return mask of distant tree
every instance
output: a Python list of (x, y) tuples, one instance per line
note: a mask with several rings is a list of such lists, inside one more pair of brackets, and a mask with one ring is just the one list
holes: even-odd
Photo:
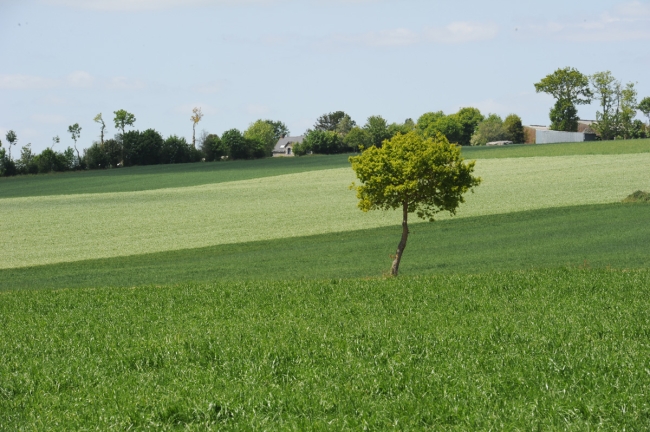
[(483, 121), (485, 118), (477, 108), (467, 107), (460, 109), (454, 116), (460, 125), (461, 129), (461, 132), (458, 143), (462, 145), (470, 145), (472, 136), (474, 133), (479, 123)]
[(289, 136), (290, 132), (287, 126), (282, 122), (280, 121), (264, 120), (273, 127), (276, 144), (280, 138), (287, 136)]
[(356, 123), (349, 115), (345, 114), (345, 115), (339, 122), (335, 130), (338, 134), (344, 137), (355, 127), (356, 127)]
[(508, 140), (513, 141), (513, 143), (524, 143), (525, 139), (524, 134), (524, 130), (521, 118), (515, 114), (511, 114), (504, 119), (503, 125), (508, 135)]
[[(548, 75), (535, 85), (536, 92), (543, 92), (551, 95), (556, 99), (556, 103), (550, 114), (553, 115), (551, 129), (555, 130), (570, 131), (577, 131), (577, 122), (574, 122), (574, 118), (577, 118), (577, 110), (574, 105), (589, 104), (593, 96), (589, 84), (589, 77), (584, 75), (574, 68), (567, 67), (562, 69), (558, 69), (553, 73)], [(561, 118), (562, 114), (570, 117)], [(557, 129), (561, 126), (566, 129)]]
[(416, 129), (421, 135), (426, 136), (432, 136), (436, 133), (428, 133), (427, 130), (434, 127), (438, 120), (445, 117), (444, 111), (438, 111), (436, 112), (428, 112), (421, 115), (417, 120)]
[[(348, 150), (342, 138), (336, 131), (312, 130), (306, 134), (301, 147), (299, 145), (299, 156), (303, 153), (303, 149), (306, 151), (313, 151), (313, 153), (322, 154), (335, 154), (347, 152)], [(294, 154), (295, 152), (295, 146), (294, 144)]]
[(380, 116), (369, 116), (363, 128), (370, 134), (372, 145), (376, 147), (381, 147), (384, 140), (390, 139), (390, 134), (388, 130), (388, 125), (385, 119)]
[(327, 131), (337, 131), (340, 122), (346, 117), (349, 119), (349, 116), (343, 111), (337, 111), (325, 114), (324, 114), (318, 118), (314, 126), (314, 130)]
[(74, 144), (74, 148), (77, 154), (77, 159), (79, 164), (81, 164), (82, 160), (79, 152), (77, 146), (77, 140), (79, 139), (82, 128), (80, 127), (78, 123), (75, 123), (75, 124), (68, 127), (68, 131), (71, 135), (72, 140), (73, 138)]
[(8, 151), (9, 149), (8, 156), (9, 160), (12, 160), (11, 153), (11, 147), (17, 144), (18, 139), (16, 134), (13, 130), (9, 130), (6, 134), (5, 136), (8, 143)]
[(634, 119), (636, 116), (638, 108), (637, 98), (638, 94), (634, 83), (627, 83), (625, 87), (621, 89), (620, 100), (620, 109), (619, 134), (624, 139), (628, 139), (635, 138), (637, 134), (634, 124)]
[(578, 123), (579, 119), (576, 107), (569, 100), (561, 99), (556, 101), (555, 105), (551, 110), (549, 116), (551, 121), (550, 130), (560, 131), (576, 132), (578, 128)]
[(257, 142), (246, 138), (238, 129), (232, 129), (223, 133), (221, 140), (223, 146), (228, 149), (229, 155), (234, 159), (250, 159), (256, 157), (256, 152), (258, 148)]
[(409, 235), (408, 220), (409, 213), (416, 213), (418, 217), (432, 221), (437, 213), (448, 210), (453, 216), (460, 204), (464, 202), (463, 194), (480, 184), (480, 179), (473, 176), (474, 162), (464, 163), (460, 150), (441, 135), (431, 138), (425, 138), (417, 132), (410, 132), (404, 135), (399, 134), (384, 143), (381, 148), (371, 146), (358, 156), (350, 157), (351, 165), (362, 185), (353, 185), (359, 200), (358, 207), (365, 212), (378, 209), (385, 210), (402, 209), (402, 235), (391, 268), (391, 275), (396, 276)]
[(58, 135), (52, 138), (52, 144), (50, 148), (50, 150), (53, 150), (54, 146), (60, 143), (60, 139)]
[(38, 167), (34, 163), (34, 155), (31, 148), (31, 143), (29, 143), (21, 148), (21, 156), (17, 163), (17, 168), (20, 173), (25, 174), (34, 174), (38, 173)]
[(372, 137), (369, 132), (365, 129), (358, 127), (353, 127), (347, 134), (343, 139), (345, 146), (352, 151), (361, 151), (373, 145), (372, 142)]
[(162, 153), (164, 142), (162, 135), (153, 129), (148, 129), (143, 132), (136, 131), (129, 131), (124, 134), (122, 142), (123, 142), (125, 157), (125, 165), (153, 165), (161, 163), (163, 158)]
[(229, 156), (229, 152), (226, 146), (219, 137), (218, 135), (214, 134), (210, 134), (204, 141), (202, 149), (205, 155), (207, 161), (220, 161), (222, 156)]
[(479, 124), (471, 140), (471, 145), (474, 146), (487, 144), (489, 142), (507, 140), (509, 136), (508, 132), (503, 123), (503, 121), (497, 114), (489, 114), (487, 118)]
[(620, 113), (621, 83), (615, 79), (610, 70), (593, 74), (590, 79), (595, 95), (600, 100), (600, 107), (601, 111), (597, 111), (596, 116), (596, 123), (592, 126), (600, 135), (603, 140), (609, 140), (613, 139), (617, 136), (619, 127)]
[[(129, 126), (133, 126), (136, 120), (135, 116), (133, 114), (126, 111), (122, 109), (114, 112), (115, 116), (114, 121), (115, 128), (121, 130), (123, 136), (125, 132), (125, 127)], [(124, 152), (122, 152), (122, 162), (124, 159)]]
[(194, 108), (193, 109), (193, 114), (191, 117), (191, 119), (193, 123), (193, 129), (192, 144), (194, 148), (196, 148), (195, 129), (197, 124), (200, 122), (204, 115), (200, 107), (196, 107)]
[(192, 157), (192, 151), (193, 147), (188, 143), (184, 137), (179, 137), (175, 135), (170, 135), (163, 143), (161, 151), (161, 163), (166, 164), (186, 163), (191, 161)]
[(255, 152), (261, 156), (259, 157), (271, 156), (274, 147), (278, 140), (276, 137), (276, 132), (273, 125), (269, 122), (264, 120), (258, 120), (255, 122), (250, 124), (248, 129), (243, 134), (246, 139), (254, 141), (256, 143), (255, 148)]
[(648, 126), (650, 126), (650, 97), (645, 97), (645, 98), (641, 100), (638, 106), (638, 108), (648, 119)]
[(99, 113), (94, 117), (93, 121), (100, 124), (101, 125), (100, 134), (100, 143), (103, 147), (104, 143), (104, 132), (106, 128), (106, 126), (102, 117), (102, 113)]
[(391, 123), (388, 127), (388, 134), (390, 138), (391, 138), (398, 134), (398, 133), (405, 134), (414, 130), (415, 130), (415, 124), (411, 118), (405, 120), (405, 122), (401, 124), (399, 123)]

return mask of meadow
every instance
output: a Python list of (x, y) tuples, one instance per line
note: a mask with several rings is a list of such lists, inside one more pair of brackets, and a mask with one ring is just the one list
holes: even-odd
[(152, 167), (0, 179), (0, 413), (0, 430), (360, 430), (650, 430), (650, 254), (650, 203), (624, 204), (620, 201), (636, 190), (650, 190), (650, 140), (462, 149), (483, 181), (454, 217), (442, 216), (435, 223), (414, 222), (398, 279), (385, 277), (399, 237), (399, 215), (392, 212), (360, 212), (349, 186), (354, 179), (346, 155)]

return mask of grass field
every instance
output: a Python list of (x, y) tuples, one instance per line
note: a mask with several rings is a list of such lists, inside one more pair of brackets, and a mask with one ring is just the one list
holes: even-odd
[[(341, 168), (198, 186), (133, 192), (10, 198), (0, 200), (0, 232), (6, 233), (0, 239), (0, 249), (8, 252), (0, 257), (0, 269), (166, 251), (354, 230), (394, 225), (400, 221), (399, 215), (389, 212), (363, 213), (357, 209), (355, 195), (348, 188), (355, 176), (350, 168)], [(459, 210), (458, 217), (495, 214), (562, 206), (618, 202), (636, 189), (650, 189), (650, 177), (646, 174), (650, 161), (650, 153), (633, 155), (602, 155), (496, 159), (478, 160), (476, 170), (484, 182)]]
[(650, 430), (650, 208), (649, 203), (623, 204), (619, 202), (635, 190), (650, 190), (650, 140), (619, 142), (462, 149), (466, 157), (474, 160), (483, 182), (454, 218), (444, 217), (434, 223), (413, 223), (399, 278), (383, 278), (400, 235), (400, 216), (391, 212), (361, 213), (348, 186), (354, 179), (345, 155), (240, 162), (148, 167), (0, 180), (0, 396), (0, 430)]
[[(401, 269), (403, 275), (454, 273), (479, 273), (497, 270), (527, 270), (561, 266), (629, 269), (650, 267), (650, 225), (644, 222), (650, 219), (650, 204), (607, 204), (546, 209), (497, 215), (465, 218), (418, 224), (413, 227)], [(187, 282), (312, 279), (376, 277), (386, 272), (390, 264), (389, 254), (394, 252), (401, 232), (399, 225), (380, 228), (205, 247), (104, 259), (87, 260), (31, 267), (0, 270), (0, 290), (68, 288), (118, 286), (164, 285)]]
[(650, 426), (650, 273), (646, 271), (555, 270), (391, 279), (200, 284), (154, 287), (0, 292), (0, 424), (7, 430), (80, 429), (293, 430), (430, 429), (441, 430), (648, 430)]

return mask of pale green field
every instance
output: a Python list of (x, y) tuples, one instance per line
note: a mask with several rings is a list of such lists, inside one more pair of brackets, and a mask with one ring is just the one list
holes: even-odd
[[(390, 212), (363, 213), (356, 208), (356, 198), (348, 187), (355, 177), (351, 169), (343, 168), (216, 184), (135, 192), (0, 199), (0, 251), (0, 269), (94, 258), (111, 257), (241, 242), (353, 230), (399, 224), (400, 216)], [(459, 210), (458, 217), (493, 214), (550, 207), (616, 202), (638, 189), (650, 189), (650, 154), (592, 155), (478, 160), (477, 171), (484, 182)]]

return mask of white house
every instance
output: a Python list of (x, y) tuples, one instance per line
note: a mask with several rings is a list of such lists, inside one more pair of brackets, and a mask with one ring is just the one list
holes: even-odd
[(283, 137), (279, 139), (275, 146), (273, 150), (273, 157), (294, 157), (293, 149), (293, 145), (296, 144), (302, 143), (304, 139), (304, 136), (298, 136), (294, 137)]

